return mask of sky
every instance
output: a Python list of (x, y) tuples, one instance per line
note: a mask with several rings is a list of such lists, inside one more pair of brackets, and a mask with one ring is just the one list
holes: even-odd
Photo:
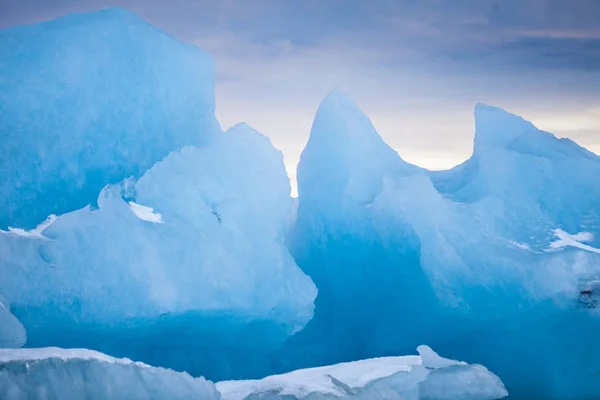
[(600, 1), (595, 0), (274, 0), (0, 0), (0, 28), (48, 20), (70, 12), (91, 11), (110, 6), (122, 6), (183, 41), (193, 43), (211, 53), (216, 63), (216, 115), (224, 129), (244, 120), (269, 138), (283, 153), (288, 172), (295, 187), (295, 168), (308, 137), (316, 109), (326, 94), (334, 88), (350, 95), (371, 119), (382, 138), (406, 160), (429, 169), (446, 169), (463, 161), (471, 155), (474, 131), (473, 108), (479, 102), (496, 105), (532, 121), (537, 127), (574, 140), (596, 153), (600, 153)]

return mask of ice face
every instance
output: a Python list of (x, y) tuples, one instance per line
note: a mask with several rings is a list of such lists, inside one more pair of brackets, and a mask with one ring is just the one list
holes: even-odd
[(28, 346), (86, 347), (196, 374), (208, 374), (211, 378), (260, 375), (263, 364), (248, 365), (240, 360), (260, 355), (268, 359), (269, 351), (303, 326), (312, 316), (316, 288), (309, 278), (298, 268), (285, 246), (286, 221), (291, 207), (290, 188), (281, 153), (274, 149), (269, 140), (246, 125), (238, 125), (215, 139), (213, 144), (203, 147), (186, 147), (174, 152), (150, 169), (136, 182), (128, 180), (119, 185), (108, 186), (99, 194), (98, 209), (88, 207), (63, 215), (28, 233), (0, 232), (0, 290), (14, 305), (14, 311), (28, 330)]
[(267, 399), (327, 399), (348, 398), (369, 400), (380, 399), (417, 400), (442, 400), (446, 399), (467, 400), (490, 400), (503, 398), (508, 394), (499, 378), (480, 365), (469, 365), (465, 363), (441, 358), (427, 346), (418, 346), (422, 357), (414, 356), (385, 357), (293, 371), (285, 374), (269, 376), (260, 380), (217, 382), (217, 389), (221, 392), (222, 400)]
[(219, 394), (214, 385), (202, 378), (193, 378), (187, 374), (161, 368), (156, 368), (140, 363), (135, 363), (127, 359), (117, 359), (94, 351), (79, 349), (41, 348), (43, 349), (24, 349), (12, 350), (0, 349), (0, 398), (8, 400), (35, 399), (57, 400), (62, 399), (96, 399), (100, 400), (119, 399), (182, 399), (219, 400)]
[[(408, 223), (396, 220), (392, 221), (374, 203), (384, 188), (386, 176), (403, 176), (417, 173), (421, 170), (405, 162), (380, 138), (370, 121), (347, 96), (334, 91), (323, 102), (317, 112), (308, 143), (302, 154), (298, 170), (299, 205), (296, 224), (290, 235), (290, 249), (299, 265), (313, 280), (319, 289), (315, 316), (304, 331), (295, 336), (286, 351), (294, 353), (293, 360), (304, 359), (299, 366), (309, 366), (311, 362), (326, 364), (392, 354), (406, 354), (415, 348), (431, 334), (428, 326), (438, 313), (438, 300), (420, 264), (418, 235)], [(416, 305), (421, 312), (414, 312)]]
[(0, 295), (0, 348), (18, 348), (24, 345), (26, 341), (26, 333), (24, 327), (20, 322), (10, 311), (10, 304)]
[[(313, 278), (319, 290), (315, 316), (304, 331), (294, 337), (294, 346), (312, 349), (323, 363), (403, 352), (421, 338), (455, 358), (479, 361), (500, 375), (513, 395), (528, 398), (584, 398), (600, 391), (599, 385), (585, 378), (599, 369), (600, 350), (583, 332), (600, 329), (600, 319), (594, 309), (594, 290), (585, 291), (600, 275), (599, 241), (600, 211), (599, 157), (569, 141), (538, 130), (524, 119), (492, 106), (477, 105), (475, 115), (477, 129), (473, 157), (449, 171), (430, 172), (407, 164), (385, 146), (364, 115), (346, 96), (333, 92), (320, 107), (298, 169), (299, 199), (297, 222), (290, 236), (291, 250), (300, 267)], [(328, 177), (319, 176), (316, 171), (328, 171)]]
[(51, 214), (63, 214), (80, 208), (95, 201), (100, 190), (109, 183), (116, 183), (132, 175), (138, 177), (172, 151), (186, 145), (200, 145), (210, 142), (220, 130), (214, 116), (214, 81), (213, 62), (207, 54), (191, 45), (181, 43), (125, 10), (113, 8), (92, 13), (70, 15), (48, 22), (0, 31), (0, 154), (0, 230), (9, 226), (31, 229)]

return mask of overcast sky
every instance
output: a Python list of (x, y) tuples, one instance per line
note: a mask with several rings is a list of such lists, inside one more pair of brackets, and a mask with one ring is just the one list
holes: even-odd
[(493, 104), (523, 116), (541, 128), (572, 139), (600, 154), (600, 1), (596, 0), (345, 0), (0, 0), (0, 28), (46, 20), (74, 11), (88, 11), (110, 6), (122, 6), (182, 40), (196, 44), (210, 52), (217, 62), (216, 93), (217, 116), (224, 128), (244, 120), (269, 137), (284, 154), (290, 175), (294, 178), (295, 167), (308, 136), (316, 108), (327, 92), (336, 87), (350, 95), (369, 116), (384, 139), (406, 160), (428, 168), (437, 169), (450, 167), (466, 159), (471, 154), (474, 125), (471, 114), (477, 101)]

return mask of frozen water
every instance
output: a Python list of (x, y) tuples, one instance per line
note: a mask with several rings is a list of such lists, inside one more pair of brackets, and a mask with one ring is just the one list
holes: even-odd
[[(91, 399), (197, 399), (201, 400), (310, 399), (354, 398), (368, 400), (388, 399), (417, 400), (421, 399), (436, 400), (450, 399), (465, 400), (491, 400), (505, 397), (507, 392), (501, 381), (484, 367), (454, 361), (443, 366), (435, 367), (423, 365), (420, 356), (385, 357), (295, 371), (280, 375), (268, 376), (260, 380), (228, 381), (219, 382), (216, 386), (203, 378), (192, 378), (186, 373), (178, 373), (169, 369), (157, 368), (125, 358), (118, 359), (99, 352), (85, 349), (52, 348), (0, 349), (0, 398), (9, 400), (82, 398)], [(420, 346), (420, 352), (426, 351), (433, 357), (440, 358), (427, 346)]]
[(10, 304), (0, 295), (0, 348), (18, 348), (24, 345), (26, 341), (26, 333), (24, 328), (20, 321), (10, 312)]
[(299, 266), (312, 277), (319, 289), (315, 316), (306, 329), (289, 342), (290, 357), (304, 366), (313, 358), (325, 363), (407, 352), (407, 348), (425, 340), (452, 357), (483, 363), (499, 375), (516, 398), (585, 398), (600, 392), (600, 384), (587, 378), (600, 369), (600, 350), (586, 333), (600, 329), (600, 319), (593, 307), (579, 307), (581, 283), (600, 277), (600, 258), (596, 251), (600, 246), (600, 182), (600, 158), (572, 142), (538, 130), (529, 122), (495, 107), (479, 104), (475, 110), (476, 131), (474, 153), (468, 161), (450, 170), (430, 172), (406, 163), (384, 143), (365, 116), (345, 95), (333, 91), (320, 106), (298, 168), (299, 198), (297, 221), (290, 235), (290, 248)]
[[(109, 9), (0, 32), (0, 146), (4, 158), (0, 159), (0, 294), (0, 347), (41, 346), (86, 347), (215, 379), (254, 378), (307, 367), (407, 353), (424, 341), (451, 357), (484, 364), (500, 376), (515, 399), (588, 399), (600, 394), (600, 349), (592, 332), (600, 331), (598, 283), (600, 276), (600, 158), (567, 139), (559, 139), (517, 116), (481, 103), (475, 107), (476, 131), (472, 158), (451, 170), (431, 172), (407, 163), (380, 138), (370, 121), (347, 96), (333, 91), (320, 106), (298, 168), (299, 199), (292, 200), (281, 154), (262, 136), (244, 124), (222, 134), (214, 116), (212, 60), (197, 48), (179, 42), (123, 10)], [(220, 384), (264, 399), (298, 389), (300, 396), (323, 398), (334, 394), (434, 399), (472, 399), (502, 384), (483, 367), (440, 358), (428, 348), (420, 347), (421, 366), (387, 363), (347, 369), (339, 366), (310, 370), (262, 380)], [(45, 356), (27, 370), (28, 361), (9, 361), (0, 371), (0, 378), (16, 383), (6, 396), (18, 396), (30, 386), (60, 397), (61, 381), (45, 380), (47, 375), (69, 377), (82, 395), (91, 390), (83, 370), (100, 375), (101, 391), (131, 379), (131, 397), (161, 393), (158, 387), (137, 385), (139, 364), (114, 364), (123, 371), (105, 372), (106, 360), (76, 358), (65, 360)], [(416, 386), (413, 379), (417, 369), (424, 375)], [(314, 378), (314, 387), (305, 382), (305, 374)]]
[(135, 363), (127, 359), (117, 359), (98, 352), (82, 349), (40, 348), (42, 349), (22, 349), (14, 350), (0, 349), (0, 398), (7, 400), (38, 399), (50, 400), (69, 399), (97, 399), (101, 400), (118, 399), (180, 399), (219, 400), (219, 394), (214, 385), (202, 378), (193, 378), (187, 374), (161, 368), (156, 368), (140, 363)]
[(268, 358), (268, 350), (302, 327), (312, 316), (316, 287), (297, 266), (285, 246), (286, 221), (291, 208), (290, 187), (280, 152), (274, 149), (269, 140), (246, 125), (238, 125), (205, 147), (186, 147), (173, 153), (150, 169), (134, 184), (130, 181), (104, 188), (98, 199), (99, 209), (88, 207), (60, 216), (39, 233), (44, 237), (25, 237), (6, 232), (0, 234), (0, 290), (15, 306), (15, 312), (28, 330), (29, 346), (59, 345), (92, 348), (198, 374), (207, 369), (211, 377), (232, 376), (252, 368), (239, 361), (249, 356), (244, 350), (258, 352)]
[(0, 151), (0, 230), (10, 226), (31, 229), (50, 214), (61, 214), (78, 209), (96, 200), (98, 193), (106, 184), (118, 182), (131, 175), (138, 177), (172, 151), (186, 145), (198, 145), (210, 142), (220, 130), (214, 115), (214, 81), (213, 62), (207, 54), (192, 45), (183, 44), (123, 9), (111, 8), (88, 14), (75, 14), (35, 25), (12, 28), (0, 31)]
[[(474, 400), (490, 400), (503, 398), (508, 394), (499, 378), (480, 365), (471, 365), (441, 358), (427, 346), (419, 346), (420, 356), (407, 356), (375, 358), (321, 367), (298, 370), (280, 375), (269, 376), (259, 380), (217, 382), (217, 388), (221, 393), (223, 400), (278, 399), (321, 399), (352, 398), (370, 400), (383, 399), (414, 400), (422, 399), (437, 400), (449, 399)], [(427, 355), (430, 364), (426, 364), (422, 354)]]

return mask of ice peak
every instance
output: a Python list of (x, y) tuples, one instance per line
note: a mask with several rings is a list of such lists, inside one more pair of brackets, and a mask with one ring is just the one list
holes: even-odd
[(114, 22), (130, 24), (134, 23), (147, 25), (149, 24), (132, 11), (122, 7), (106, 7), (96, 11), (70, 14), (64, 17), (58, 18), (59, 20), (62, 18), (81, 18), (81, 16), (87, 16), (87, 18), (101, 21), (105, 23), (108, 22)]
[(504, 146), (523, 134), (528, 131), (537, 130), (533, 124), (519, 116), (506, 111), (500, 108), (482, 103), (478, 103), (475, 108), (474, 112), (475, 122), (475, 146), (487, 145)]
[(313, 142), (311, 147), (316, 146), (322, 148), (328, 147), (333, 151), (339, 152), (342, 148), (346, 148), (346, 151), (359, 151), (364, 150), (366, 143), (377, 144), (378, 147), (388, 147), (383, 141), (373, 126), (371, 121), (349, 96), (335, 88), (328, 93), (320, 104), (311, 130), (309, 143)]
[(329, 92), (321, 103), (319, 108), (325, 105), (334, 105), (342, 107), (348, 107), (353, 108), (358, 110), (359, 109), (355, 102), (345, 93), (339, 90), (339, 88), (335, 87)]

